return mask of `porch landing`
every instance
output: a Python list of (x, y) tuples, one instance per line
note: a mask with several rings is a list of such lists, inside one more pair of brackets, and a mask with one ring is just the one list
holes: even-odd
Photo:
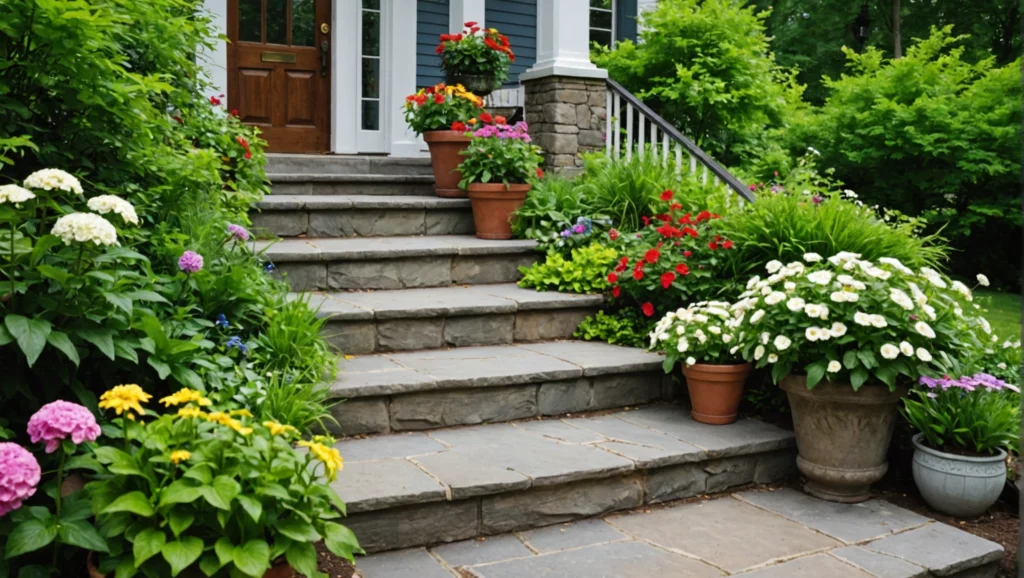
[(432, 547), (407, 549), (369, 556), (358, 561), (357, 572), (363, 578), (513, 578), (532, 576), (548, 578), (703, 577), (738, 576), (749, 578), (871, 578), (994, 577), (1003, 550), (999, 545), (877, 499), (853, 506), (824, 502), (788, 488), (773, 491), (749, 490), (711, 500), (642, 509), (587, 520)]

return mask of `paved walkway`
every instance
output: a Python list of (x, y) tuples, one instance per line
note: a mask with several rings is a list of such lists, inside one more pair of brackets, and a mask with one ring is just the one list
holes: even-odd
[(981, 577), (994, 575), (1003, 550), (999, 545), (877, 499), (853, 506), (825, 502), (788, 488), (772, 491), (748, 490), (718, 499), (637, 511), (464, 542), (378, 554), (359, 560), (357, 568), (362, 578), (618, 578), (743, 576), (749, 578), (911, 578), (935, 576)]

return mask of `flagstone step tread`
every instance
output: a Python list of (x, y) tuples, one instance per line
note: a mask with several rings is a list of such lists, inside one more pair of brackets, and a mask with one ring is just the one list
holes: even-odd
[(265, 255), (275, 262), (301, 262), (393, 259), (413, 257), (451, 256), (505, 255), (528, 254), (535, 252), (536, 242), (532, 240), (488, 240), (466, 235), (441, 235), (435, 236), (383, 237), (285, 239), (278, 242), (256, 241), (256, 251), (266, 250)]
[[(334, 292), (317, 292), (309, 294), (309, 302), (319, 317), (337, 320), (404, 319), (515, 313), (519, 311), (527, 311), (578, 308), (591, 308), (600, 306), (604, 300), (603, 295), (593, 295), (537, 291), (520, 287), (513, 283), (503, 284), (476, 285), (394, 290)], [(289, 298), (296, 299), (308, 294), (292, 293)]]
[[(656, 510), (638, 510), (541, 528), (433, 546), (385, 552), (357, 559), (357, 572), (364, 578), (519, 578), (529, 576), (552, 578), (577, 578), (581, 576), (657, 576), (775, 578), (919, 578), (930, 576), (976, 577), (993, 576), (1004, 549), (997, 544), (879, 500), (853, 505), (827, 503), (788, 488), (775, 491), (749, 490), (712, 500), (679, 504)], [(807, 512), (819, 511), (837, 523), (824, 528), (813, 523), (813, 517), (798, 522), (773, 505), (776, 493), (784, 502), (800, 501)], [(835, 532), (847, 520), (852, 520), (868, 536), (852, 544), (847, 535)]]
[(470, 209), (470, 202), (468, 198), (446, 198), (433, 196), (409, 195), (267, 195), (255, 206), (262, 211), (300, 211), (323, 210), (341, 210), (354, 209), (358, 210), (381, 209), (407, 210), (444, 209)]
[(283, 183), (423, 183), (432, 184), (434, 180), (433, 174), (355, 174), (306, 172), (296, 173), (269, 173), (265, 176), (272, 184)]
[(575, 378), (660, 371), (663, 358), (659, 355), (639, 349), (588, 341), (552, 341), (530, 344), (514, 344), (495, 346), (481, 346), (365, 355), (341, 360), (339, 377), (332, 387), (332, 395), (349, 399), (451, 389), (493, 387), (571, 380)]
[(768, 452), (793, 446), (792, 433), (759, 421), (746, 419), (722, 428), (694, 422), (685, 410), (670, 404), (629, 411), (619, 411), (593, 417), (536, 420), (444, 429), (418, 433), (402, 433), (341, 441), (336, 445), (346, 462), (345, 474), (334, 484), (351, 514), (431, 501), (449, 501), (623, 475), (635, 471)]
[(268, 173), (300, 173), (305, 172), (351, 174), (432, 174), (430, 158), (412, 158), (378, 157), (363, 155), (321, 155), (272, 153), (267, 155), (267, 164), (266, 169)]

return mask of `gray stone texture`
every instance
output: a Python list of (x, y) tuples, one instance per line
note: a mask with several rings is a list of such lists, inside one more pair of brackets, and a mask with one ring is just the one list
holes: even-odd
[(400, 289), (420, 287), (437, 287), (452, 284), (450, 257), (422, 258), (381, 260), (376, 262), (368, 261), (352, 261), (329, 264), (327, 277), (330, 289)]
[(538, 260), (538, 256), (534, 254), (526, 254), (522, 255), (459, 256), (453, 259), (450, 274), (451, 282), (457, 284), (483, 284), (516, 282), (521, 278), (520, 267), (527, 267)]
[(308, 214), (302, 211), (268, 211), (264, 212), (254, 212), (250, 213), (253, 231), (262, 232), (266, 231), (274, 235), (283, 237), (303, 235), (307, 233), (309, 221)]
[(369, 553), (393, 549), (406, 548), (441, 542), (451, 542), (473, 538), (478, 535), (480, 505), (474, 500), (455, 502), (436, 502), (349, 515), (343, 523), (357, 535), (361, 546)]
[(839, 560), (826, 554), (817, 554), (811, 556), (799, 558), (737, 575), (747, 578), (873, 578), (873, 576), (861, 569)]
[(447, 570), (432, 556), (425, 549), (413, 549), (394, 552), (387, 552), (365, 558), (357, 559), (356, 573), (363, 578), (452, 578), (453, 574)]
[(996, 562), (1002, 557), (1003, 548), (997, 544), (944, 524), (932, 523), (926, 526), (884, 538), (864, 545), (866, 549), (889, 555), (926, 568), (936, 576), (954, 576), (962, 572)]
[(438, 348), (443, 345), (442, 332), (445, 320), (441, 318), (429, 318), (425, 319), (408, 319), (382, 320), (377, 322), (377, 349), (381, 351), (394, 351)]
[(327, 341), (341, 352), (347, 354), (357, 354), (370, 353), (377, 350), (377, 334), (376, 325), (373, 321), (367, 322), (360, 321), (352, 322), (340, 321), (336, 322), (332, 321), (326, 324), (322, 332)]
[(519, 535), (531, 548), (542, 554), (625, 540), (628, 537), (601, 519), (586, 519), (577, 522), (550, 526), (543, 528), (523, 532)]
[(501, 314), (499, 315), (490, 315), (449, 317), (444, 321), (443, 340), (447, 346), (460, 347), (475, 345), (496, 345), (513, 343), (513, 330), (516, 316), (512, 314)]
[(381, 433), (390, 431), (390, 419), (386, 399), (372, 399), (344, 401), (331, 407), (331, 414), (339, 424), (328, 424), (329, 430), (338, 435), (348, 436), (369, 433)]
[(548, 311), (544, 310), (519, 312), (515, 317), (515, 341), (539, 341), (555, 339), (566, 339), (571, 337), (582, 320), (594, 313), (596, 309), (568, 309), (557, 311)]
[(327, 267), (322, 263), (285, 262), (276, 264), (277, 271), (275, 274), (286, 281), (293, 291), (313, 291), (326, 289), (328, 285)]
[(442, 427), (507, 421), (535, 416), (537, 412), (536, 401), (536, 390), (531, 387), (515, 386), (412, 394), (394, 397), (390, 403), (391, 427), (395, 430), (433, 429)]
[(709, 578), (722, 576), (716, 569), (699, 561), (670, 553), (640, 542), (618, 542), (606, 546), (586, 548), (474, 567), (471, 575), (480, 578), (523, 578), (527, 577), (568, 578), (683, 577), (690, 578)]
[(924, 568), (894, 557), (864, 549), (860, 547), (853, 546), (834, 550), (829, 553), (837, 558), (864, 570), (873, 576), (879, 578), (928, 578), (928, 572)]
[(525, 93), (525, 115), (535, 142), (541, 147), (544, 158), (544, 169), (571, 174), (579, 173), (582, 166), (581, 153), (600, 151), (604, 149), (604, 133), (606, 114), (606, 99), (607, 89), (604, 79), (591, 79), (568, 77), (547, 77), (524, 81)]
[(491, 563), (512, 559), (532, 556), (533, 554), (516, 536), (509, 534), (492, 537), (483, 537), (471, 540), (438, 546), (432, 549), (432, 553), (443, 560), (453, 568), (457, 567)]
[(444, 501), (447, 495), (443, 486), (408, 460), (399, 458), (371, 461), (356, 461), (345, 464), (344, 473), (344, 485), (335, 480), (332, 487), (344, 498), (349, 514), (361, 512), (429, 502)]

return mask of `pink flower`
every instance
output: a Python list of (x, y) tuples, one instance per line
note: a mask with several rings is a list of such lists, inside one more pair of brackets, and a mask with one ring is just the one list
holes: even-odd
[(86, 441), (95, 441), (101, 432), (94, 416), (86, 407), (62, 400), (58, 400), (42, 406), (30, 419), (27, 427), (32, 443), (46, 442), (45, 453), (52, 453), (59, 448), (62, 440), (70, 438), (76, 445)]
[(204, 263), (202, 256), (193, 251), (185, 251), (178, 261), (178, 266), (181, 271), (190, 274), (196, 273), (202, 270)]
[(22, 502), (33, 495), (40, 480), (41, 474), (40, 466), (32, 454), (17, 444), (8, 442), (0, 442), (0, 462), (3, 466), (0, 470), (0, 517), (21, 507)]
[(227, 228), (229, 234), (232, 238), (243, 241), (249, 241), (250, 236), (249, 232), (243, 227), (239, 225), (235, 224), (229, 224)]

